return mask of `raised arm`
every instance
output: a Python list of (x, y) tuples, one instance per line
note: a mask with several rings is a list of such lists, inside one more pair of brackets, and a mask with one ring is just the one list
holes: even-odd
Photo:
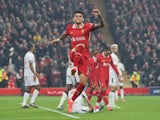
[(64, 39), (68, 36), (65, 31), (60, 35), (60, 37), (59, 38), (51, 40), (51, 44), (59, 42), (59, 41)]
[(98, 22), (100, 23), (96, 23), (93, 30), (99, 29), (100, 28), (105, 27), (105, 24), (104, 19), (99, 9), (93, 9), (92, 11), (92, 15), (93, 14), (98, 17), (100, 21)]

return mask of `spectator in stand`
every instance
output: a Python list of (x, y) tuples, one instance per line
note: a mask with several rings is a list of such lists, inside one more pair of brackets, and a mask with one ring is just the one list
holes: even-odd
[(140, 70), (142, 74), (141, 78), (144, 85), (145, 86), (147, 86), (148, 79), (145, 78), (148, 77), (148, 76), (142, 66), (144, 66), (148, 61), (150, 68), (148, 73), (152, 73), (155, 77), (156, 73), (154, 69), (154, 65), (157, 64), (157, 58), (160, 59), (159, 55), (158, 57), (159, 51), (158, 53), (159, 50), (160, 38), (159, 34), (160, 28), (159, 22), (160, 16), (158, 16), (159, 12), (159, 7), (160, 1), (157, 0), (153, 1), (115, 1), (109, 0), (107, 4), (107, 6), (109, 13), (108, 15), (110, 28), (115, 41), (119, 44), (120, 48), (120, 52), (122, 60), (122, 62), (126, 64), (126, 69), (130, 75), (132, 72), (131, 68), (132, 69), (134, 64), (137, 64), (138, 68), (138, 70)]
[(8, 87), (8, 81), (9, 79), (7, 73), (5, 69), (2, 69), (2, 87), (4, 88)]
[(140, 74), (138, 72), (134, 71), (130, 78), (130, 82), (131, 82), (133, 88), (137, 88), (139, 84), (140, 80)]
[(20, 71), (16, 73), (16, 87), (21, 88), (22, 87), (22, 83), (24, 82), (23, 78), (24, 80), (23, 75), (24, 77), (23, 70), (21, 69), (18, 70)]
[[(40, 58), (45, 57), (48, 50), (48, 54), (51, 59), (55, 59), (57, 62), (57, 66), (61, 69), (61, 63), (67, 63), (67, 53), (66, 49), (69, 48), (69, 38), (59, 46), (54, 45), (54, 48), (50, 45), (47, 44), (49, 40), (53, 39), (54, 37), (58, 37), (60, 33), (62, 33), (65, 28), (64, 27), (69, 23), (65, 21), (73, 22), (69, 19), (74, 10), (82, 9), (86, 15), (86, 21), (89, 21), (90, 17), (92, 21), (96, 21), (97, 18), (89, 14), (93, 8), (89, 1), (81, 0), (76, 1), (74, 0), (70, 0), (70, 2), (65, 1), (53, 0), (55, 1), (49, 0), (45, 0), (41, 1), (37, 0), (27, 0), (26, 5), (18, 0), (8, 1), (2, 0), (0, 3), (1, 7), (0, 22), (0, 40), (3, 42), (0, 42), (0, 64), (3, 68), (3, 66), (8, 66), (8, 60), (9, 54), (9, 50), (12, 46), (15, 50), (14, 51), (18, 57), (18, 61), (22, 59), (23, 60), (24, 55), (27, 51), (27, 46), (29, 42), (33, 42), (36, 34), (37, 34), (35, 43), (38, 53), (36, 53), (37, 60), (37, 64), (39, 64)], [(92, 48), (96, 46), (99, 50), (102, 44), (104, 44), (101, 35), (102, 37), (101, 31), (95, 31), (90, 37), (95, 40), (90, 42)], [(15, 71), (18, 72), (19, 68), (23, 68), (23, 65), (20, 65), (16, 60)], [(58, 69), (58, 70), (62, 76), (59, 76), (60, 82), (65, 76), (64, 72), (62, 74), (60, 69)], [(54, 86), (59, 87), (51, 83), (49, 87)], [(56, 55), (57, 50), (60, 56)], [(50, 73), (54, 73), (51, 69)], [(46, 75), (49, 77), (54, 75), (50, 75)], [(68, 65), (65, 66), (65, 70)], [(62, 83), (57, 85), (63, 85)], [(38, 65), (37, 67), (38, 70)]]
[(43, 73), (40, 73), (38, 78), (40, 83), (41, 88), (42, 87), (46, 87), (47, 85), (46, 77), (45, 77)]

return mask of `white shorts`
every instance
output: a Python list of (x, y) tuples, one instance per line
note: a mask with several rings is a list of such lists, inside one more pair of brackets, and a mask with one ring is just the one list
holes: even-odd
[(70, 84), (75, 85), (75, 84), (80, 82), (79, 77), (78, 75), (72, 76), (74, 75), (68, 76), (70, 75), (66, 76), (66, 84)]
[(33, 77), (29, 76), (28, 78), (28, 76), (24, 76), (25, 87), (26, 86), (35, 86), (39, 84), (39, 81), (37, 77), (36, 80), (33, 80)]
[(79, 76), (77, 71), (75, 74), (76, 75), (71, 75), (71, 68), (69, 67), (67, 68), (66, 79), (66, 84), (70, 84), (75, 85), (75, 84), (80, 82)]
[(85, 113), (89, 112), (89, 107), (87, 106), (81, 106), (78, 104), (74, 105), (76, 104), (73, 104), (72, 111), (72, 113)]
[(118, 79), (117, 75), (111, 75), (109, 79), (109, 86), (118, 86)]
[(123, 86), (123, 82), (119, 82), (118, 80), (118, 86)]

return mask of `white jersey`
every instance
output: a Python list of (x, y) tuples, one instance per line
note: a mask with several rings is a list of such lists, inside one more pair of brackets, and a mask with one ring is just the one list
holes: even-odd
[(33, 79), (34, 75), (30, 68), (30, 62), (32, 62), (34, 71), (36, 71), (36, 64), (35, 57), (33, 53), (29, 51), (29, 52), (26, 53), (24, 57), (24, 75), (25, 85), (27, 86), (31, 86), (39, 84), (39, 82), (37, 78), (35, 82)]
[[(85, 113), (89, 111), (89, 107), (87, 106), (85, 106), (84, 101), (84, 100), (83, 96), (87, 97), (86, 93), (85, 92), (84, 90), (76, 99), (73, 104), (72, 109), (72, 113)], [(68, 99), (71, 99), (76, 90), (77, 89), (73, 89), (71, 90), (70, 90), (68, 95)]]
[[(123, 73), (122, 75), (123, 71), (125, 71), (124, 65), (120, 62), (119, 62), (117, 67), (120, 74), (121, 75), (121, 79), (125, 79), (123, 77)], [(123, 86), (123, 82), (119, 82), (118, 80), (118, 84), (117, 82), (118, 86)]]
[(120, 74), (122, 77), (122, 72), (125, 71), (124, 65), (120, 62), (119, 62), (117, 67)]
[[(116, 73), (112, 67), (111, 65), (109, 68), (109, 85), (112, 86), (117, 86), (118, 78)], [(118, 66), (119, 60), (118, 56), (114, 53), (111, 53), (111, 55), (113, 62), (116, 67)]]

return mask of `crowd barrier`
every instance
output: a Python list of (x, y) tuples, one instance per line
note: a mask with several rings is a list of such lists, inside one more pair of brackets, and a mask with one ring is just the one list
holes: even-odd
[[(125, 95), (160, 95), (160, 87), (146, 87), (142, 88), (124, 88), (124, 91)], [(40, 93), (40, 95), (53, 96), (60, 96), (65, 89), (66, 88), (41, 88)], [(20, 88), (0, 88), (0, 95), (22, 95), (23, 92), (22, 92)], [(107, 95), (109, 91), (110, 90), (107, 90)], [(87, 93), (89, 90), (90, 89), (87, 89)], [(95, 93), (96, 92), (93, 92), (93, 96)]]

